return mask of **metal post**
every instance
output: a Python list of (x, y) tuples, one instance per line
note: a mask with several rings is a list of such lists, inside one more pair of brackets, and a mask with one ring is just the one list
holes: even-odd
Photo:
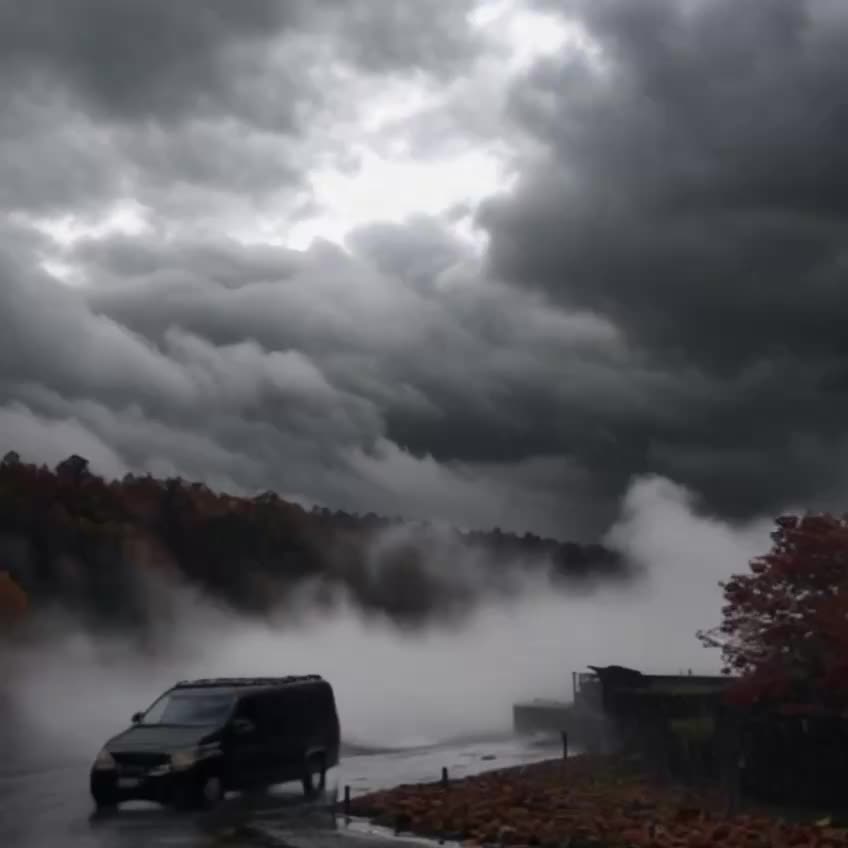
[(442, 767), (442, 777), (441, 779), (443, 788), (448, 788), (449, 782), (449, 778), (448, 771), (447, 767)]
[(562, 746), (562, 753), (563, 759), (567, 759), (568, 755), (568, 736), (567, 732), (563, 731), (561, 732)]

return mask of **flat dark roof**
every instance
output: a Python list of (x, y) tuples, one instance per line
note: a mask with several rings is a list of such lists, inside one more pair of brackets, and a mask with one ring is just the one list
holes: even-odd
[(197, 689), (210, 688), (223, 689), (266, 688), (305, 683), (325, 682), (323, 678), (316, 674), (308, 675), (293, 675), (282, 677), (234, 677), (204, 678), (193, 680), (181, 680), (172, 688), (177, 689)]

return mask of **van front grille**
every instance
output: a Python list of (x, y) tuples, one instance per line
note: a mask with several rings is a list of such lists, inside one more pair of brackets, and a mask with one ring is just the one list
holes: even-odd
[(139, 775), (147, 773), (149, 770), (165, 764), (170, 760), (169, 755), (157, 752), (126, 752), (122, 753), (116, 753), (113, 755), (121, 774), (130, 775)]

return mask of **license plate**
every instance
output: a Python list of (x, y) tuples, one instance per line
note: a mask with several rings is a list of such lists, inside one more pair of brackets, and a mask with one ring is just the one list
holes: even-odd
[(139, 778), (131, 777), (122, 777), (118, 779), (118, 788), (125, 789), (134, 788), (138, 786), (141, 782)]

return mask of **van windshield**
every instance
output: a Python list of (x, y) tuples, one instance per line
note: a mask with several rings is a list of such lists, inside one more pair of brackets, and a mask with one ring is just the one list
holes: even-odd
[(172, 692), (164, 695), (154, 703), (142, 717), (140, 723), (146, 725), (217, 726), (224, 722), (230, 713), (235, 698), (232, 694), (200, 692)]

